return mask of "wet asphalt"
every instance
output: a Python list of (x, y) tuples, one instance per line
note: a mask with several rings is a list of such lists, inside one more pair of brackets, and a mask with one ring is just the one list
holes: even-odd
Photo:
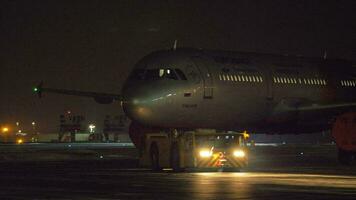
[[(145, 199), (275, 199), (356, 199), (356, 166), (340, 166), (335, 159), (335, 147), (318, 146), (311, 148), (307, 146), (294, 146), (292, 147), (262, 147), (251, 150), (251, 166), (238, 172), (193, 172), (175, 173), (171, 171), (153, 172), (148, 169), (139, 169), (136, 157), (132, 155), (132, 150), (121, 147), (120, 151), (94, 153), (95, 157), (86, 157), (82, 159), (55, 159), (43, 160), (39, 159), (13, 160), (0, 160), (0, 199)], [(123, 156), (108, 156), (114, 153)], [(24, 153), (26, 149), (15, 154)], [(129, 155), (124, 156), (127, 151)]]

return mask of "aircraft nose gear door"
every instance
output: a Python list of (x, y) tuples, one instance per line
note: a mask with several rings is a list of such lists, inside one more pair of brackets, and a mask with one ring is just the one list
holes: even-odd
[(203, 98), (206, 99), (212, 99), (213, 97), (213, 78), (207, 62), (206, 61), (206, 60), (199, 57), (193, 57), (193, 60), (199, 71), (203, 80), (204, 91)]

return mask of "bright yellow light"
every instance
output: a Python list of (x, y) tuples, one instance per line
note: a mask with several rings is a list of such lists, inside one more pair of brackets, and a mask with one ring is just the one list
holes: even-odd
[(9, 131), (9, 128), (7, 127), (3, 127), (2, 129), (2, 133), (3, 131), (4, 133)]
[(212, 155), (212, 151), (208, 150), (201, 150), (199, 153), (200, 156), (204, 158), (211, 157)]
[(22, 139), (18, 139), (17, 142), (17, 144), (22, 144), (23, 142), (23, 140)]
[(245, 132), (244, 130), (243, 135), (243, 136), (245, 140), (249, 139), (250, 136), (249, 135), (246, 130)]
[(233, 153), (233, 154), (235, 157), (239, 157), (240, 158), (245, 157), (245, 152), (242, 150), (235, 150)]

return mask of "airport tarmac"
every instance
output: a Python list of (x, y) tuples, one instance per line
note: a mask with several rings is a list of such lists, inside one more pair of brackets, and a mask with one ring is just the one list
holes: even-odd
[[(251, 150), (251, 161), (249, 167), (237, 173), (226, 172), (176, 173), (169, 171), (155, 173), (145, 169), (137, 168), (137, 160), (131, 148), (119, 147), (111, 151), (101, 151), (102, 158), (88, 157), (84, 159), (30, 160), (0, 160), (0, 199), (301, 199), (356, 199), (356, 166), (341, 166), (335, 161), (335, 146), (284, 146), (282, 147), (257, 147)], [(121, 156), (113, 157), (108, 154), (120, 152)], [(79, 150), (70, 153), (78, 154)], [(26, 150), (22, 149), (22, 153)]]

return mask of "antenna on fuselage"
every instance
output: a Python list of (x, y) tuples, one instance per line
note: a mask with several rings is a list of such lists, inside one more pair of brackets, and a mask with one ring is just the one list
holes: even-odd
[(174, 41), (173, 50), (176, 50), (177, 46), (177, 40)]

